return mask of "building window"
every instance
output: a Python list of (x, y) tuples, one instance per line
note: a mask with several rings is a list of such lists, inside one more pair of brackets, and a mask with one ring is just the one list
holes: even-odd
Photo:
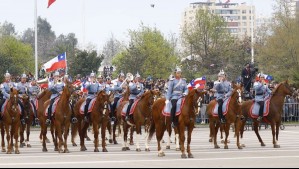
[(246, 14), (246, 10), (242, 10), (242, 14)]
[(247, 22), (242, 22), (242, 26), (247, 26)]
[(242, 16), (242, 20), (246, 20), (248, 18), (246, 16)]

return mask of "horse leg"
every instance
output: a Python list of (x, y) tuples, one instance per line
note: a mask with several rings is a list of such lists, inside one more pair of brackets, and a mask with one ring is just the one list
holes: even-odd
[(185, 138), (185, 125), (182, 121), (180, 124), (179, 122), (179, 132), (180, 140), (179, 138), (180, 143), (181, 153), (182, 153), (181, 158), (187, 158), (186, 154), (185, 153), (185, 144), (184, 146)]
[(80, 151), (86, 151), (87, 149), (85, 145), (85, 137), (87, 133), (87, 130), (89, 126), (89, 123), (84, 122), (84, 124), (83, 128), (79, 128), (79, 130), (81, 130), (80, 140), (80, 144), (81, 148)]
[(101, 129), (102, 143), (102, 152), (108, 152), (106, 148), (106, 144), (105, 140), (106, 136), (106, 130), (108, 121), (109, 120), (105, 118), (107, 117), (103, 117), (102, 124), (101, 125)]
[(42, 139), (43, 139), (42, 143), (43, 149), (42, 150), (43, 152), (47, 152), (48, 151), (46, 147), (46, 142), (47, 136), (46, 138), (47, 132), (47, 127), (45, 123), (44, 125), (45, 121), (44, 123), (41, 123), (41, 133), (43, 134)]
[(55, 128), (54, 124), (51, 124), (51, 128), (50, 131), (51, 129), (51, 134), (53, 142), (54, 142), (54, 141), (55, 137), (54, 139), (55, 135), (54, 137)]
[(55, 131), (57, 134), (58, 140), (59, 138), (58, 145), (58, 152), (61, 153), (62, 153), (62, 146), (63, 142), (62, 133), (61, 122), (57, 120), (56, 119), (55, 126)]
[(240, 145), (240, 129), (241, 123), (240, 118), (237, 118), (236, 122), (235, 123), (235, 135), (237, 139), (237, 145), (238, 149), (242, 149), (243, 146)]
[(67, 141), (69, 133), (70, 123), (70, 119), (68, 122), (67, 120), (65, 125), (64, 132), (64, 153), (69, 153), (69, 151), (67, 145)]
[(125, 123), (124, 128), (124, 136), (125, 146), (126, 150), (130, 150), (131, 149), (127, 146), (129, 145), (128, 142), (128, 134), (130, 127), (129, 125)]
[(190, 148), (191, 141), (192, 133), (194, 126), (194, 124), (190, 124), (188, 127), (188, 133), (187, 144), (187, 148), (188, 158), (194, 158), (194, 157), (191, 152), (191, 146)]
[(132, 126), (130, 129), (130, 145), (134, 145), (133, 136), (134, 131), (134, 127)]
[(13, 135), (14, 133), (15, 145), (15, 154), (20, 154), (19, 149), (18, 142), (19, 132), (18, 134), (19, 128), (20, 124), (21, 125), (19, 121), (18, 123), (13, 124), (16, 125), (13, 127), (15, 128), (14, 131)]
[(278, 141), (279, 132), (281, 124), (281, 121), (280, 121), (276, 123), (276, 141)]
[(116, 140), (116, 133), (117, 123), (117, 119), (114, 123), (112, 131), (113, 137), (113, 142), (114, 144), (118, 144), (118, 142)]
[(165, 128), (162, 123), (157, 123), (159, 122), (155, 123), (156, 129), (156, 135), (158, 146), (158, 157), (164, 157), (165, 155), (165, 153), (163, 151), (163, 147), (161, 146), (162, 142), (162, 140), (165, 130)]
[(145, 150), (146, 152), (150, 152), (149, 145), (149, 139), (148, 141), (149, 135), (149, 131), (147, 131), (149, 130), (145, 131), (146, 136), (145, 139)]
[(141, 127), (138, 123), (136, 126), (136, 150), (137, 152), (141, 152), (140, 145), (141, 130)]
[(30, 148), (31, 146), (30, 142), (29, 141), (30, 133), (30, 129), (31, 125), (29, 125), (33, 122), (31, 121), (30, 120), (28, 125), (27, 123), (26, 132), (26, 138), (27, 136), (26, 141), (27, 147)]
[[(277, 124), (275, 126), (275, 123), (271, 122), (271, 127), (273, 140), (273, 144), (274, 148), (280, 148), (280, 145), (277, 144), (276, 138), (275, 135), (276, 137), (276, 132), (275, 127)], [(278, 129), (279, 131), (279, 127), (278, 125)]]
[(122, 142), (123, 140), (122, 145), (122, 151), (126, 151), (126, 143), (124, 130), (124, 126), (125, 125), (121, 124), (120, 127), (122, 138)]
[(5, 145), (5, 139), (4, 141), (5, 133), (5, 129), (3, 123), (3, 121), (0, 125), (1, 125), (1, 140), (2, 152), (6, 152)]
[[(213, 142), (214, 130), (215, 125), (216, 124), (212, 123), (211, 119), (208, 120), (210, 121), (209, 126), (210, 131), (209, 138), (209, 142), (212, 143)], [(212, 125), (213, 125), (213, 126), (212, 127)]]
[(109, 136), (109, 143), (112, 144), (113, 142), (113, 134), (112, 136), (113, 131), (113, 127), (110, 122), (109, 124), (108, 122), (107, 127), (107, 128)]
[(24, 138), (24, 132), (26, 123), (25, 125), (21, 124), (20, 131), (20, 146), (22, 149), (25, 145)]
[(228, 139), (230, 127), (230, 124), (228, 122), (225, 124), (224, 125), (225, 138), (224, 145), (224, 149), (228, 149)]
[[(172, 130), (171, 125), (168, 125), (167, 128), (168, 136), (167, 134), (168, 138), (166, 149), (170, 149), (171, 140), (171, 136)], [(164, 127), (165, 128), (163, 124), (161, 125), (163, 126), (162, 129), (163, 127), (162, 132), (163, 134), (161, 138), (162, 140), (165, 131)]]
[(97, 120), (96, 119), (93, 123), (94, 138), (94, 145), (95, 147), (94, 152), (99, 152), (99, 148), (98, 150), (99, 144), (99, 129)]
[(253, 123), (254, 127), (254, 129), (255, 133), (258, 138), (258, 139), (261, 144), (261, 146), (265, 146), (265, 145), (261, 138), (259, 134), (259, 130), (258, 132), (259, 128), (259, 122), (254, 121), (254, 125)]
[(78, 132), (78, 123), (81, 123), (78, 121), (79, 122), (75, 124), (71, 124), (71, 141), (73, 146), (76, 147), (77, 145), (75, 141), (76, 136)]
[(11, 154), (12, 152), (11, 148), (12, 148), (10, 140), (10, 134), (11, 134), (9, 130), (9, 126), (7, 123), (5, 126), (6, 134), (8, 135), (6, 136), (7, 142), (7, 154)]

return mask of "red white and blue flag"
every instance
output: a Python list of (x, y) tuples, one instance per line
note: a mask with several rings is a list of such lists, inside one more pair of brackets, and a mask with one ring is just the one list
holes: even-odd
[(191, 90), (195, 88), (198, 89), (203, 89), (201, 90), (205, 89), (206, 83), (206, 77), (204, 76), (196, 79), (194, 79), (187, 85), (189, 86), (187, 86), (189, 90)]
[(43, 69), (47, 72), (52, 72), (58, 69), (65, 69), (66, 67), (66, 53), (62, 53), (64, 54), (61, 54), (52, 59), (43, 65)]
[[(273, 79), (274, 81), (274, 77), (270, 75), (264, 74), (265, 78), (265, 81), (268, 85)], [(257, 75), (256, 80), (257, 81), (259, 81), (259, 77)]]

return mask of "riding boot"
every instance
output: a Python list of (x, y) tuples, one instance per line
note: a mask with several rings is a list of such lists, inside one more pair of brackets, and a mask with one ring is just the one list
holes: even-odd
[(220, 123), (225, 124), (226, 122), (225, 117), (223, 115), (222, 109), (223, 105), (223, 101), (224, 100), (220, 99), (216, 102), (218, 102), (218, 115), (220, 122)]
[(35, 105), (33, 101), (34, 100), (31, 100), (31, 104), (32, 104), (34, 111), (33, 109), (35, 119), (34, 122), (36, 125), (39, 121), (37, 114), (37, 110)]
[(74, 112), (74, 102), (72, 102), (71, 106), (70, 104), (72, 113), (71, 116), (71, 122), (72, 124), (76, 124), (78, 121), (79, 120), (75, 117)]
[(89, 98), (87, 99), (86, 100), (86, 104), (84, 108), (84, 121), (87, 123), (89, 123), (88, 112), (89, 102), (90, 104), (91, 99)]
[[(24, 110), (24, 107), (21, 101), (19, 99), (18, 102), (19, 106), (20, 104), (21, 110), (21, 118), (20, 116), (21, 124), (24, 125), (26, 124), (25, 118), (24, 120), (25, 113)], [(28, 118), (29, 117), (25, 117), (27, 120)]]
[(51, 124), (52, 110), (52, 106), (54, 103), (55, 98), (53, 98), (52, 100), (51, 98), (50, 104), (48, 108), (48, 117), (46, 121), (46, 125), (50, 125)]
[(130, 99), (128, 107), (126, 112), (126, 116), (125, 120), (128, 121), (130, 120), (129, 116), (132, 105), (134, 103), (134, 99)]
[(259, 118), (258, 116), (257, 121), (261, 121), (263, 117), (264, 106), (264, 102), (263, 101), (259, 101), (258, 104), (260, 105), (259, 114)]
[(113, 105), (112, 103), (111, 108), (110, 117), (111, 121), (115, 122), (116, 120), (115, 116), (115, 112), (118, 100), (120, 99), (116, 97), (114, 100)]
[(177, 127), (178, 123), (176, 117), (176, 109), (177, 99), (172, 99), (174, 100), (171, 100), (172, 105), (171, 112), (171, 118), (172, 126), (173, 128)]

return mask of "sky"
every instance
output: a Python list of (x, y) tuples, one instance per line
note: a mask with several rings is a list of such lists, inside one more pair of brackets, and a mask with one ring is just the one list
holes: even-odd
[[(145, 26), (155, 27), (163, 32), (162, 33), (167, 36), (171, 33), (175, 33), (179, 37), (179, 28), (182, 18), (184, 10), (190, 3), (197, 2), (202, 2), (206, 0), (58, 0), (49, 8), (47, 8), (48, 0), (37, 0), (38, 16), (45, 18), (52, 25), (52, 29), (58, 37), (61, 34), (75, 33), (81, 46), (83, 43), (83, 39), (85, 39), (85, 44), (93, 44), (96, 48), (101, 50), (106, 42), (112, 35), (117, 39), (124, 42), (128, 41), (128, 30), (137, 30), (142, 22)], [(34, 28), (34, 4), (35, 0), (0, 0), (0, 23), (7, 21), (14, 24), (17, 32), (21, 33), (28, 28)], [(271, 16), (274, 0), (229, 0), (233, 3), (240, 3), (245, 2), (249, 4), (253, 3), (256, 7), (257, 14), (262, 14), (267, 16)], [(83, 31), (83, 11), (85, 11), (85, 31)], [(151, 8), (151, 4), (155, 4), (155, 8)], [(222, 0), (224, 3), (226, 0)]]

